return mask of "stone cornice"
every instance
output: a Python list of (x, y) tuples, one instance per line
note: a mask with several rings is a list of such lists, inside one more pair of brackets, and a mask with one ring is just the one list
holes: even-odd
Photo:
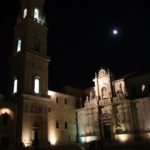
[(29, 100), (36, 100), (42, 102), (43, 101), (44, 102), (48, 102), (50, 99), (47, 97), (36, 96), (36, 95), (23, 94), (23, 96), (22, 94), (23, 98), (25, 98)]

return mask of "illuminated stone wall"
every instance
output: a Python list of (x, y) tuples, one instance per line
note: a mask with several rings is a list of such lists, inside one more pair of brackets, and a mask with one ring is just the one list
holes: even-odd
[(98, 75), (96, 74), (94, 79), (93, 79), (95, 86), (95, 93), (96, 97), (100, 97), (100, 99), (110, 98), (112, 93), (111, 84), (110, 84), (111, 82), (110, 75), (109, 71), (107, 71), (103, 69), (101, 69), (98, 74)]
[(40, 146), (49, 144), (48, 143), (48, 134), (47, 136), (48, 130), (48, 117), (49, 99), (47, 98), (39, 97), (31, 95), (26, 95), (24, 94), (23, 112), (22, 124), (22, 141), (26, 147), (32, 145), (34, 140), (34, 129), (37, 128), (38, 135)]
[(126, 94), (125, 83), (123, 79), (118, 79), (120, 80), (116, 80), (111, 84), (113, 84), (115, 89), (115, 93), (123, 92), (121, 93)]
[(116, 111), (112, 112), (114, 113), (114, 118), (115, 116), (114, 120), (116, 121), (115, 126), (114, 134), (115, 132), (115, 134), (126, 133), (133, 133), (133, 122), (132, 109), (132, 105), (130, 101), (126, 99), (119, 99), (119, 102), (116, 108), (115, 107)]
[(15, 137), (16, 131), (16, 107), (10, 104), (5, 105), (7, 106), (1, 105), (0, 106), (0, 148), (4, 149), (13, 150), (15, 149), (16, 145), (16, 135)]
[[(104, 138), (110, 138), (122, 142), (130, 141), (140, 136), (144, 139), (149, 139), (150, 127), (150, 121), (149, 117), (150, 111), (150, 97), (144, 97), (137, 99), (132, 100), (128, 98), (130, 98), (131, 93), (130, 89), (133, 87), (128, 88), (129, 85), (137, 85), (138, 90), (139, 94), (137, 95), (142, 95), (139, 93), (147, 93), (149, 88), (147, 83), (149, 84), (148, 75), (142, 75), (141, 77), (142, 81), (139, 76), (137, 78), (136, 76), (129, 78), (121, 78), (119, 79), (112, 82), (111, 77), (110, 72), (103, 69), (101, 69), (95, 76), (94, 80), (93, 80), (95, 84), (94, 89), (94, 94), (92, 88), (86, 89), (87, 96), (85, 100), (85, 103), (83, 107), (77, 111), (78, 124), (79, 138), (81, 142), (88, 142), (93, 139), (97, 138), (98, 134), (94, 134), (95, 129), (98, 128), (99, 123), (95, 126), (94, 122), (98, 122), (98, 114), (100, 119), (99, 121), (100, 125), (99, 127), (101, 132), (101, 136)], [(105, 128), (109, 128), (111, 136), (109, 137), (108, 136)], [(98, 106), (101, 109), (98, 112)], [(111, 88), (111, 81), (113, 86)], [(140, 82), (140, 87), (139, 84), (138, 79)], [(96, 118), (97, 120), (95, 121), (94, 118)]]
[(134, 113), (137, 118), (137, 130), (140, 130), (142, 132), (150, 132), (150, 120), (149, 116), (150, 112), (150, 97), (146, 97), (144, 98), (136, 99), (135, 102), (135, 107), (136, 105)]
[(76, 121), (76, 112), (75, 101), (75, 97), (70, 95), (65, 94), (51, 91), (49, 91), (50, 99), (50, 110), (48, 118), (48, 138), (50, 142), (52, 145), (59, 144), (63, 143), (76, 142), (77, 137)]
[(81, 143), (88, 142), (93, 141), (91, 140), (97, 139), (98, 133), (98, 117), (97, 113), (98, 113), (97, 107), (86, 107), (77, 111), (78, 124), (78, 128), (79, 140)]

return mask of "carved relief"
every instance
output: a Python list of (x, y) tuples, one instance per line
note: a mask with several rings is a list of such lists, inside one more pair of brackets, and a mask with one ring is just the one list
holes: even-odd
[(111, 114), (107, 113), (105, 113), (101, 115), (101, 119), (110, 119), (111, 118)]
[(98, 75), (99, 78), (103, 77), (107, 74), (106, 71), (107, 70), (101, 69), (99, 72), (99, 77)]

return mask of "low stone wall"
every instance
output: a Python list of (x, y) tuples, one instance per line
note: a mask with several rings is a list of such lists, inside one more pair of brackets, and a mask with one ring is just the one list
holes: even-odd
[(116, 135), (115, 136), (115, 141), (123, 143), (126, 142), (133, 141), (134, 139), (134, 135), (132, 134), (118, 134)]
[(143, 132), (143, 133), (129, 134), (116, 134), (115, 137), (115, 141), (123, 143), (126, 142), (131, 142), (137, 140), (135, 141), (140, 140), (146, 140), (144, 141), (149, 140), (150, 140), (150, 132)]
[(81, 136), (79, 137), (80, 143), (88, 143), (88, 142), (97, 140), (97, 136)]
[(146, 132), (144, 133), (140, 133), (139, 136), (141, 139), (146, 140), (150, 140), (150, 132)]

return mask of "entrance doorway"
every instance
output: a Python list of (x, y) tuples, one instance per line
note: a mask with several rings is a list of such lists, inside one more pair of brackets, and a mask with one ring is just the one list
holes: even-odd
[(34, 121), (33, 128), (32, 126), (33, 134), (33, 144), (35, 148), (34, 149), (34, 150), (38, 150), (39, 144), (39, 129), (40, 129), (39, 125), (37, 121)]
[(33, 131), (34, 135), (34, 139), (33, 142), (34, 150), (39, 150), (39, 135), (38, 130), (39, 132), (38, 128), (34, 127)]
[(38, 142), (38, 131), (36, 129), (34, 132), (34, 140), (37, 145)]
[(104, 139), (109, 140), (111, 140), (111, 125), (109, 124), (104, 124), (103, 127), (104, 132), (103, 130), (104, 133)]

